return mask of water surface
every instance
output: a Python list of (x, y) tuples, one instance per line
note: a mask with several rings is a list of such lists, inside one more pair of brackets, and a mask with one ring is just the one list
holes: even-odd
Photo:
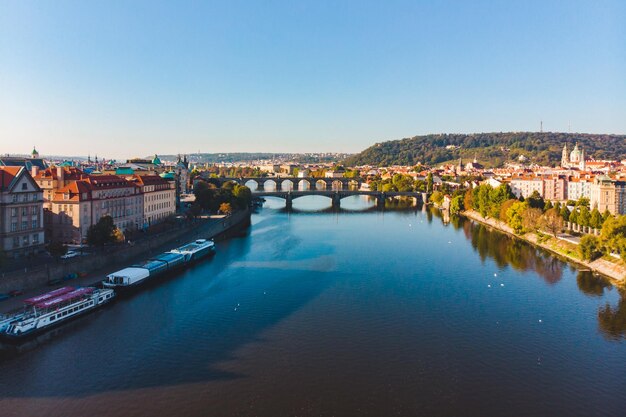
[(230, 416), (414, 416), (623, 416), (626, 409), (626, 345), (626, 306), (616, 288), (523, 243), (475, 224), (454, 220), (448, 225), (427, 211), (377, 212), (363, 196), (343, 200), (341, 213), (332, 213), (329, 199), (308, 197), (294, 200), (294, 212), (286, 213), (281, 200), (268, 199), (265, 208), (253, 216), (253, 224), (247, 236), (220, 243), (215, 257), (105, 309), (77, 321), (15, 353), (5, 351), (0, 359), (0, 416)]

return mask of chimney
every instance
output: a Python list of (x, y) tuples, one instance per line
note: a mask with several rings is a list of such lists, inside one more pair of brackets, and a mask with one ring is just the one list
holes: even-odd
[(64, 168), (59, 166), (58, 165), (56, 169), (57, 171), (57, 179), (60, 187), (64, 186)]
[(38, 174), (39, 170), (39, 167), (35, 165), (33, 165), (31, 169), (31, 174), (34, 179)]

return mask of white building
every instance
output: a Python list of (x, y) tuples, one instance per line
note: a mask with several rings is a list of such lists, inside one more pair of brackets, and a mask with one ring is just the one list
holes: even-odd
[(544, 192), (543, 185), (544, 183), (541, 177), (518, 177), (512, 179), (510, 184), (511, 190), (518, 199), (521, 195), (526, 198), (533, 194), (534, 191), (537, 191), (543, 198)]
[(135, 175), (129, 179), (139, 186), (143, 195), (143, 226), (146, 227), (158, 223), (175, 214), (176, 208), (176, 187), (174, 182), (168, 181), (157, 175)]

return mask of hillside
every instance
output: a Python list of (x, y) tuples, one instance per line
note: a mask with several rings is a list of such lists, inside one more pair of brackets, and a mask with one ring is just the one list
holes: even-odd
[(346, 159), (345, 164), (349, 166), (371, 165), (376, 166), (405, 165), (415, 165), (419, 163), (426, 165), (438, 165), (445, 162), (463, 160), (468, 161), (476, 156), (479, 162), (488, 167), (498, 167), (509, 161), (515, 161), (520, 155), (524, 155), (533, 163), (544, 165), (556, 165), (560, 163), (563, 145), (567, 142), (570, 152), (576, 142), (583, 147), (587, 156), (596, 159), (607, 159), (620, 160), (626, 157), (626, 135), (587, 134), (543, 132), (517, 132), (501, 133), (459, 134), (433, 134), (378, 143)]

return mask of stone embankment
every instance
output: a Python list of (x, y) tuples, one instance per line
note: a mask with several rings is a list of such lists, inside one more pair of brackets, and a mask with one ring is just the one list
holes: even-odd
[(582, 260), (564, 250), (557, 250), (561, 247), (547, 242), (541, 242), (536, 234), (532, 233), (527, 233), (523, 235), (518, 235), (514, 233), (513, 229), (503, 222), (498, 220), (489, 218), (485, 219), (476, 211), (469, 210), (462, 213), (463, 216), (481, 223), (534, 245), (542, 248), (566, 259), (571, 262), (579, 265), (605, 276), (618, 285), (622, 286), (626, 285), (626, 267), (623, 262), (615, 263), (601, 258), (591, 262)]
[(84, 285), (100, 279), (102, 274), (122, 268), (146, 258), (168, 250), (198, 238), (219, 238), (227, 234), (248, 226), (250, 221), (250, 210), (236, 212), (229, 216), (217, 216), (195, 220), (191, 223), (130, 244), (114, 246), (92, 254), (66, 260), (53, 261), (47, 264), (8, 273), (0, 273), (0, 294), (18, 289), (24, 291), (45, 287), (49, 281), (75, 275), (82, 277), (73, 279), (67, 281), (67, 285)]

